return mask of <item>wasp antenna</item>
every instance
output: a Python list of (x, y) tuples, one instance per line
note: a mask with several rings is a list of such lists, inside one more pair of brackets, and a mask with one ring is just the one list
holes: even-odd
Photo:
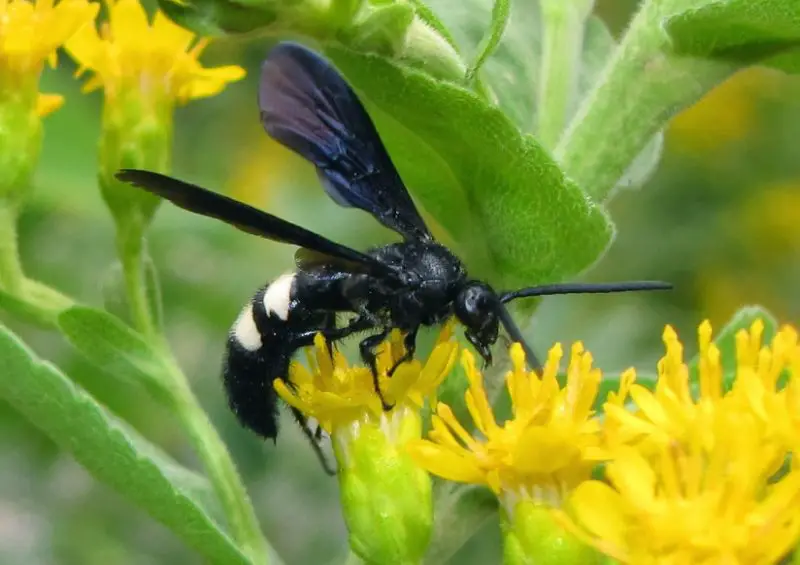
[(520, 343), (525, 353), (527, 361), (530, 367), (535, 370), (540, 371), (542, 367), (537, 357), (522, 335), (521, 331), (504, 305), (501, 303), (497, 305), (499, 319), (512, 341)]
[(672, 284), (660, 281), (628, 281), (615, 283), (571, 283), (544, 285), (511, 291), (500, 294), (500, 301), (504, 304), (519, 298), (553, 295), (609, 293), (660, 290), (668, 290), (673, 288)]

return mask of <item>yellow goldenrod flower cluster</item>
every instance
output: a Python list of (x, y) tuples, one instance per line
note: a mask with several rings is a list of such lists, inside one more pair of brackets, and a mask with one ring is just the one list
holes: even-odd
[(525, 355), (520, 344), (514, 344), (510, 350), (513, 368), (506, 377), (506, 384), (513, 407), (513, 418), (501, 424), (496, 423), (483, 383), (483, 377), (476, 367), (474, 355), (466, 349), (462, 353), (462, 365), (469, 381), (466, 404), (481, 438), (475, 438), (456, 420), (449, 406), (440, 402), (432, 419), (432, 430), (428, 439), (410, 445), (411, 454), (424, 466), (439, 476), (455, 481), (486, 484), (496, 493), (514, 501), (523, 496), (555, 505), (581, 481), (589, 477), (598, 453), (600, 422), (590, 418), (601, 376), (599, 370), (592, 367), (592, 358), (578, 343), (573, 347), (566, 377), (566, 386), (560, 387), (557, 379), (562, 352), (560, 345), (551, 349), (541, 377), (525, 369)]
[(290, 368), (289, 384), (275, 380), (275, 389), (283, 400), (318, 422), (330, 434), (337, 460), (341, 500), (352, 550), (367, 563), (418, 563), (424, 554), (431, 535), (433, 516), (433, 504), (430, 478), (426, 472), (415, 464), (405, 449), (408, 442), (421, 437), (423, 424), (421, 409), (451, 370), (457, 356), (457, 345), (453, 338), (452, 324), (447, 323), (425, 364), (415, 360), (401, 364), (389, 378), (388, 373), (406, 352), (401, 334), (395, 330), (379, 349), (377, 359), (378, 382), (384, 399), (394, 407), (384, 412), (370, 369), (362, 366), (350, 366), (340, 352), (329, 350), (322, 336), (318, 335), (312, 353), (308, 357), (309, 369), (295, 362)]
[(699, 360), (694, 374), (683, 361), (682, 347), (671, 327), (664, 332), (667, 353), (658, 365), (658, 384), (652, 392), (632, 383), (628, 390), (634, 408), (627, 410), (618, 404), (606, 407), (609, 484), (593, 480), (579, 486), (570, 498), (572, 531), (614, 558), (625, 563), (775, 564), (800, 543), (800, 469), (787, 467), (787, 460), (797, 452), (800, 429), (797, 407), (800, 382), (800, 348), (794, 328), (782, 328), (768, 345), (762, 345), (764, 325), (759, 321), (736, 335), (736, 364), (724, 367), (719, 348), (711, 342), (711, 326), (705, 322), (699, 329)]
[[(523, 349), (516, 343), (510, 350), (512, 366), (504, 378), (513, 412), (507, 421), (497, 421), (472, 353), (461, 351), (461, 364), (470, 384), (463, 400), (475, 428), (469, 429), (455, 418), (453, 408), (438, 402), (427, 439), (415, 432), (404, 436), (405, 451), (417, 465), (447, 480), (488, 486), (501, 500), (505, 563), (528, 563), (547, 555), (550, 563), (605, 563), (608, 558), (631, 564), (776, 564), (800, 543), (800, 470), (786, 463), (800, 445), (800, 348), (795, 330), (783, 327), (766, 346), (763, 342), (764, 324), (759, 321), (736, 335), (736, 355), (725, 359), (713, 340), (710, 323), (700, 325), (698, 361), (690, 365), (683, 360), (683, 346), (670, 326), (663, 332), (667, 352), (657, 365), (657, 382), (652, 390), (638, 383), (633, 368), (620, 375), (619, 388), (608, 395), (601, 414), (594, 413), (602, 375), (580, 343), (573, 345), (565, 371), (560, 371), (561, 346), (552, 347), (542, 372), (526, 370)], [(319, 419), (327, 430), (350, 445), (366, 422), (380, 423), (378, 437), (392, 437), (391, 414), (383, 415), (368, 369), (348, 366), (337, 352), (331, 357), (320, 340), (310, 370), (296, 366), (291, 373), (292, 387), (275, 383), (280, 395), (290, 404)], [(388, 390), (419, 391), (420, 395), (405, 405), (416, 412), (424, 395), (435, 405), (434, 387), (443, 380), (456, 355), (455, 344), (440, 341), (426, 365), (418, 362), (397, 369), (398, 385), (385, 377), (386, 369), (402, 355), (401, 341), (397, 335), (382, 351), (381, 384)], [(374, 434), (362, 442), (359, 452), (375, 456), (365, 444), (377, 445)], [(379, 488), (385, 477), (373, 473), (369, 488)], [(340, 464), (353, 456), (339, 445)], [(605, 468), (605, 480), (593, 479), (593, 472)]]

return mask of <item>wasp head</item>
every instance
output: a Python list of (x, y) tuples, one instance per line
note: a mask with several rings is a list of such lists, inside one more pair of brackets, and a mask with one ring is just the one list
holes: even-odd
[(455, 314), (458, 319), (466, 328), (465, 335), (467, 339), (479, 353), (487, 364), (492, 363), (491, 346), (498, 340), (499, 325), (498, 308), (499, 300), (494, 290), (485, 283), (478, 281), (471, 281), (457, 295), (454, 305)]

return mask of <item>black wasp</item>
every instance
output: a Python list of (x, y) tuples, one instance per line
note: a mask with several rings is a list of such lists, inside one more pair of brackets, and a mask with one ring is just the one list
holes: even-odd
[[(361, 208), (402, 236), (403, 241), (361, 252), (345, 247), (303, 228), (232, 199), (188, 183), (153, 172), (138, 170), (121, 170), (118, 178), (169, 200), (187, 210), (224, 221), (244, 231), (300, 247), (296, 256), (297, 270), (280, 276), (259, 290), (243, 310), (229, 333), (223, 379), (230, 405), (242, 424), (267, 439), (278, 437), (277, 399), (272, 380), (285, 378), (291, 358), (301, 348), (312, 344), (314, 336), (321, 331), (330, 344), (357, 332), (371, 332), (359, 343), (362, 360), (373, 369), (376, 392), (380, 395), (375, 367), (376, 349), (394, 327), (406, 333), (407, 360), (413, 356), (418, 328), (437, 325), (454, 315), (465, 328), (465, 336), (487, 363), (492, 363), (491, 350), (502, 324), (512, 340), (522, 342), (532, 366), (537, 363), (504, 305), (515, 298), (558, 294), (613, 292), (670, 288), (669, 284), (648, 281), (595, 285), (566, 284), (535, 287), (501, 293), (482, 281), (470, 278), (460, 260), (447, 248), (435, 241), (416, 209), (367, 112), (345, 80), (329, 62), (301, 45), (281, 42), (268, 55), (261, 68), (259, 95), (260, 118), (268, 134), (315, 165), (326, 192), (341, 206)], [(353, 318), (343, 326), (337, 326), (336, 313), (351, 313)], [(308, 437), (314, 439), (302, 414), (294, 411)]]

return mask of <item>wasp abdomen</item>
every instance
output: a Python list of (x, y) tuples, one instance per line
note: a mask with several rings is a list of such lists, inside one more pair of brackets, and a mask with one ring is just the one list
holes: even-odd
[(241, 424), (263, 437), (274, 440), (278, 433), (278, 398), (273, 386), (274, 379), (286, 379), (292, 357), (297, 350), (312, 343), (315, 332), (335, 327), (335, 317), (329, 313), (310, 310), (304, 302), (297, 299), (299, 285), (308, 285), (311, 280), (302, 279), (295, 273), (286, 273), (260, 289), (240, 313), (229, 333), (223, 372), (223, 379), (229, 405)]
[(243, 309), (230, 330), (223, 372), (223, 379), (229, 405), (241, 424), (267, 439), (276, 439), (278, 431), (277, 395), (273, 387), (273, 380), (286, 377), (292, 354), (297, 347), (292, 343), (291, 317), (294, 274), (285, 274), (258, 291), (250, 302)]

